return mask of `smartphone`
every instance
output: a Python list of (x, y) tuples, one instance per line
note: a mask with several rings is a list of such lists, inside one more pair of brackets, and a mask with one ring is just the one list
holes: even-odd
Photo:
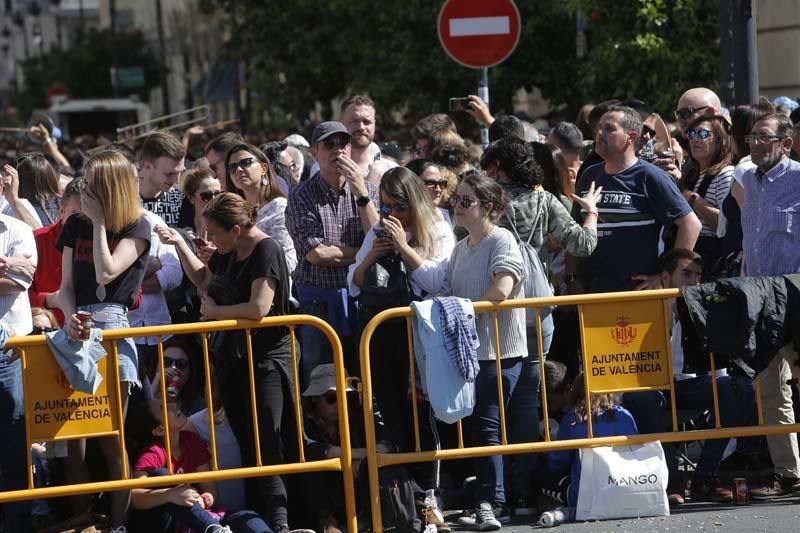
[(200, 238), (194, 238), (192, 241), (196, 248), (203, 248), (208, 246), (208, 243), (204, 240)]
[(381, 219), (375, 229), (375, 234), (377, 238), (389, 238), (390, 236), (388, 230), (385, 229), (383, 225), (383, 220)]
[(465, 97), (454, 97), (449, 99), (449, 109), (451, 112), (456, 111), (465, 111), (471, 109), (470, 102), (469, 98)]

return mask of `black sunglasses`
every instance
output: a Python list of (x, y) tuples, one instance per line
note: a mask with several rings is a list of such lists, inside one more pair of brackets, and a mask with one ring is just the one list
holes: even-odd
[(395, 204), (391, 205), (385, 204), (381, 204), (380, 209), (380, 213), (385, 216), (389, 215), (393, 212), (397, 213), (401, 213), (406, 212), (407, 206), (403, 204)]
[(330, 150), (336, 148), (344, 148), (349, 145), (351, 141), (349, 137), (339, 136), (337, 137), (328, 138), (322, 141), (322, 143), (326, 149)]
[(693, 114), (697, 112), (708, 108), (710, 106), (702, 106), (697, 108), (691, 107), (676, 109), (675, 114), (676, 118), (679, 118), (685, 120), (689, 119)]
[(474, 204), (481, 202), (477, 199), (466, 196), (462, 196), (455, 194), (450, 197), (450, 204), (454, 207), (458, 205), (466, 209), (472, 206)]
[(236, 162), (232, 162), (227, 165), (227, 170), (230, 175), (236, 172), (237, 168), (246, 169), (248, 168), (257, 162), (257, 158), (253, 157), (244, 158)]
[(445, 180), (425, 180), (423, 181), (426, 187), (431, 188), (438, 188), (443, 189), (447, 186), (447, 181)]
[(167, 368), (174, 367), (181, 371), (187, 369), (189, 365), (189, 361), (187, 359), (171, 358), (173, 357), (164, 356), (164, 367)]
[(31, 335), (35, 335), (52, 332), (58, 330), (58, 328), (51, 327), (33, 326), (31, 333)]
[(205, 191), (198, 193), (200, 197), (203, 201), (204, 201), (208, 202), (216, 196), (222, 193), (222, 191)]

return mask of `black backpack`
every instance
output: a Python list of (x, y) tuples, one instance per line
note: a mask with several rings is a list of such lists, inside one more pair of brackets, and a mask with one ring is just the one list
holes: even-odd
[(358, 300), (360, 306), (359, 319), (364, 323), (383, 310), (395, 307), (404, 307), (409, 305), (414, 299), (409, 283), (408, 272), (405, 264), (400, 254), (391, 253), (384, 256), (370, 266), (366, 271)]

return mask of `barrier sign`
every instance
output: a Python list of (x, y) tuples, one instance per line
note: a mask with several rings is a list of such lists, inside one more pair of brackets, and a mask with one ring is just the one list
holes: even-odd
[(117, 422), (114, 394), (110, 394), (109, 387), (113, 391), (117, 373), (116, 369), (109, 370), (112, 352), (109, 343), (103, 343), (108, 355), (97, 361), (98, 371), (103, 378), (95, 395), (74, 391), (46, 344), (26, 348), (25, 383), (25, 408), (32, 441), (45, 441), (60, 438), (87, 434), (116, 431), (120, 428)]
[(623, 390), (641, 387), (670, 387), (672, 379), (669, 334), (666, 324), (664, 302), (654, 301), (588, 304), (579, 305), (582, 316), (584, 367), (590, 391), (607, 390)]

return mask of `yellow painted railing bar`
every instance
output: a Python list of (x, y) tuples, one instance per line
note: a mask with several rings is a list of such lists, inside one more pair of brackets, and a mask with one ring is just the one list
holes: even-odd
[[(172, 462), (172, 455), (168, 416), (168, 399), (166, 389), (166, 382), (167, 378), (165, 372), (163, 345), (163, 340), (161, 336), (158, 336), (157, 339), (160, 381), (159, 388), (160, 386), (163, 434), (164, 442), (167, 452), (167, 468), (169, 474), (174, 474)], [(116, 341), (112, 345), (116, 347)], [(125, 424), (121, 423), (120, 427)]]
[(670, 388), (666, 385), (663, 386), (650, 386), (634, 387), (622, 389), (593, 389), (592, 392), (594, 394), (616, 394), (628, 392), (638, 392), (657, 391), (661, 391)]
[(756, 376), (755, 383), (755, 392), (757, 409), (758, 425), (763, 427), (764, 423), (762, 407), (761, 386), (761, 378)]
[[(370, 460), (377, 455), (376, 445), (377, 443), (374, 418), (372, 380), (371, 381), (370, 341), (378, 325), (388, 319), (379, 317), (396, 316), (410, 316), (412, 312), (408, 307), (408, 315), (397, 313), (395, 308), (380, 313), (370, 321), (366, 325), (359, 342), (359, 353), (363, 393), (362, 407), (364, 419), (365, 442), (367, 450), (367, 465), (369, 488), (369, 503), (371, 510), (372, 523), (374, 532), (382, 532), (382, 518), (380, 502), (378, 460)], [(357, 532), (357, 528), (350, 530)], [(416, 395), (416, 390), (411, 393)], [(413, 380), (413, 372), (410, 373)]]
[(460, 419), (458, 420), (457, 421), (457, 429), (458, 445), (459, 449), (464, 449), (463, 433), (462, 420)]
[[(337, 408), (339, 419), (339, 425), (341, 456), (338, 461), (339, 468), (342, 473), (345, 504), (346, 524), (345, 531), (358, 532), (355, 499), (355, 494), (348, 406), (347, 399), (347, 379), (345, 374), (344, 355), (340, 340), (330, 325), (322, 322), (325, 327), (319, 327), (327, 337), (332, 349), (336, 382)], [(364, 404), (372, 404), (372, 395), (370, 390), (370, 395), (365, 398)], [(373, 452), (375, 452), (374, 429), (373, 425)], [(300, 465), (311, 465), (316, 463), (303, 463)]]
[(671, 371), (672, 367), (671, 332), (671, 312), (668, 300), (662, 300), (662, 304), (664, 324), (664, 344), (666, 348), (667, 361), (666, 362), (667, 366), (670, 370), (669, 375), (670, 375), (669, 384), (670, 399), (672, 422), (673, 431), (678, 431), (678, 421), (676, 399), (674, 375)]
[(215, 421), (214, 417), (215, 407), (212, 389), (212, 376), (208, 346), (208, 339), (207, 334), (200, 334), (203, 354), (203, 361), (206, 379), (205, 380), (205, 385), (206, 403), (208, 410), (209, 436), (210, 448), (212, 459), (212, 470), (219, 470), (216, 443), (216, 438)]
[(495, 359), (498, 403), (500, 419), (501, 441), (502, 445), (508, 444), (505, 411), (505, 406), (503, 390), (502, 375), (502, 368), (501, 364), (502, 358), (501, 344), (499, 332), (499, 327), (497, 311), (493, 309), (492, 314), (495, 349)]
[(120, 452), (122, 463), (122, 471), (123, 479), (126, 480), (130, 478), (129, 465), (125, 440), (125, 436), (124, 421), (126, 417), (126, 412), (123, 408), (121, 390), (121, 382), (119, 378), (119, 354), (117, 342), (112, 342), (112, 367), (108, 374), (113, 377), (112, 382), (116, 393), (117, 419), (119, 422), (119, 427), (118, 434), (120, 446)]
[(710, 364), (712, 384), (712, 388), (713, 410), (715, 418), (715, 428), (719, 429), (721, 426), (719, 410), (719, 400), (717, 379), (716, 372), (716, 363), (713, 351), (710, 355)]
[[(28, 421), (27, 413), (25, 413), (25, 423), (26, 445), (27, 477), (28, 489), (34, 489), (34, 467), (32, 459), (32, 454), (29, 447), (32, 445), (30, 431), (30, 425)], [(28, 363), (25, 350), (21, 348), (20, 352), (22, 372), (23, 382), (23, 391), (29, 390), (28, 375), (27, 369)]]
[[(587, 413), (586, 421), (587, 425), (587, 437), (591, 439), (593, 436), (593, 428), (591, 408), (591, 393), (588, 384), (588, 377), (584, 371), (584, 379), (585, 405)], [(582, 358), (583, 364), (583, 370), (589, 368), (588, 359), (588, 354), (585, 340), (584, 331), (585, 328), (584, 323), (583, 306), (578, 304), (577, 309), (579, 321)], [(599, 391), (593, 391), (596, 393), (603, 393)]]
[(545, 441), (551, 441), (549, 425), (549, 417), (547, 399), (545, 372), (545, 360), (543, 346), (542, 325), (541, 310), (536, 308), (536, 324), (538, 352), (540, 367), (540, 395), (543, 414), (544, 424)]
[(304, 463), (305, 459), (303, 436), (302, 413), (300, 388), (298, 372), (298, 365), (296, 349), (295, 327), (289, 325), (291, 349), (291, 357), (293, 381), (293, 390), (295, 402), (295, 418), (299, 455), (299, 462)]
[(255, 448), (256, 466), (263, 466), (260, 445), (260, 441), (257, 406), (255, 384), (255, 379), (254, 360), (252, 346), (251, 329), (245, 329), (246, 348), (248, 363), (248, 371), (252, 419), (253, 427), (253, 435)]
[(341, 462), (338, 458), (318, 461), (280, 465), (272, 465), (260, 467), (250, 467), (183, 474), (176, 474), (169, 476), (147, 477), (124, 480), (117, 480), (38, 488), (30, 490), (20, 490), (0, 492), (0, 503), (41, 498), (52, 498), (91, 493), (169, 486), (185, 483), (195, 483), (230, 480), (275, 475), (287, 475), (311, 472), (341, 471)]
[(413, 428), (414, 428), (415, 449), (417, 452), (421, 451), (421, 442), (419, 424), (419, 408), (417, 398), (416, 376), (415, 367), (415, 361), (413, 343), (413, 338), (412, 321), (411, 317), (406, 317), (406, 325), (408, 349), (410, 382), (411, 392)]

